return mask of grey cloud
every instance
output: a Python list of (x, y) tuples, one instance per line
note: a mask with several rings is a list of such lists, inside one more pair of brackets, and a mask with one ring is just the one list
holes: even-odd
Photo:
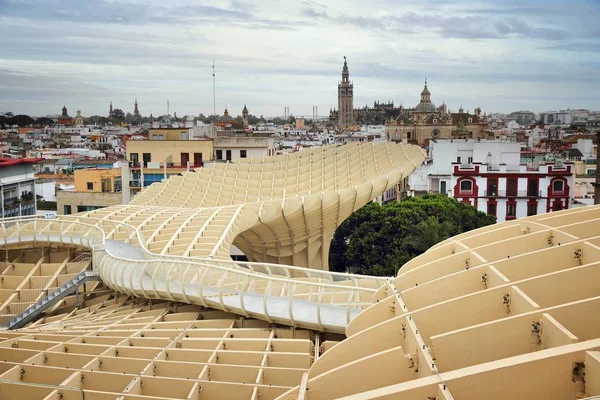
[(168, 23), (182, 23), (188, 21), (209, 20), (213, 18), (220, 18), (224, 20), (237, 20), (250, 18), (251, 14), (243, 10), (237, 9), (197, 5), (187, 5), (168, 7), (154, 5), (150, 2), (136, 3), (128, 1), (112, 2), (105, 0), (47, 0), (36, 2), (24, 0), (3, 0), (0, 4), (0, 16), (16, 17), (39, 20), (50, 20), (78, 22), (129, 24)]

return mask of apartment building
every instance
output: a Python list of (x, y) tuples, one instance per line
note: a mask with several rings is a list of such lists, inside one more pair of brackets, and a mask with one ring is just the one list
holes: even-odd
[(201, 168), (204, 162), (213, 160), (213, 140), (128, 140), (126, 154), (130, 170), (129, 185), (133, 194), (154, 183), (194, 168)]
[(68, 215), (83, 212), (87, 212), (110, 206), (124, 204), (124, 200), (122, 190), (121, 168), (105, 169), (94, 169), (82, 169), (74, 171), (74, 183), (75, 189), (71, 191), (62, 190), (56, 192), (57, 210), (58, 215)]
[(36, 215), (36, 209), (35, 181), (33, 164), (41, 160), (37, 158), (23, 158), (19, 159), (0, 159), (0, 192), (1, 218), (30, 215)]
[(571, 208), (572, 198), (574, 168), (572, 163), (551, 163), (535, 166), (521, 164), (516, 166), (503, 164), (496, 166), (484, 163), (463, 164), (454, 161), (451, 182), (451, 188), (453, 197), (460, 201), (471, 204), (479, 210), (496, 217), (498, 221), (507, 221), (522, 217), (536, 215)]

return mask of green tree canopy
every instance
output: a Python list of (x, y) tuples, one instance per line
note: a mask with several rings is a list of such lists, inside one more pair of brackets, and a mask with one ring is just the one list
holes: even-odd
[(35, 120), (35, 125), (42, 126), (54, 125), (54, 120), (50, 119), (52, 118), (44, 117), (40, 117)]
[(118, 108), (113, 110), (112, 117), (113, 120), (121, 122), (125, 120), (125, 114), (122, 110)]
[(451, 236), (494, 223), (495, 218), (478, 211), (473, 207), (442, 195), (427, 195), (421, 198), (413, 197), (401, 202), (393, 202), (382, 206), (377, 203), (370, 203), (353, 214), (336, 229), (331, 245), (329, 258), (330, 270), (341, 272), (350, 272), (374, 275), (394, 275), (402, 265), (417, 255), (421, 254), (433, 245)]

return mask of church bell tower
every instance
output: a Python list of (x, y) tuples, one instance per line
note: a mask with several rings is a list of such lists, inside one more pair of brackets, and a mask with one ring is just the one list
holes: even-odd
[(342, 79), (338, 84), (338, 126), (343, 129), (348, 127), (354, 125), (353, 90), (353, 83), (350, 82), (349, 77), (349, 72), (345, 55), (344, 58), (344, 63), (342, 73)]

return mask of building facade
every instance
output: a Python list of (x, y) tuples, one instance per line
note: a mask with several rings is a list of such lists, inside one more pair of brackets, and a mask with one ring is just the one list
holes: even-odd
[(234, 162), (240, 159), (251, 158), (258, 158), (275, 155), (277, 148), (275, 138), (269, 137), (242, 137), (233, 135), (231, 136), (219, 136), (213, 140), (214, 150), (214, 161), (227, 161)]
[(24, 159), (0, 159), (0, 191), (1, 213), (2, 218), (19, 216), (36, 215), (36, 202), (35, 179), (33, 165), (41, 159), (26, 158)]
[(123, 204), (121, 168), (105, 169), (90, 168), (92, 169), (82, 169), (74, 171), (74, 190), (70, 191), (62, 190), (56, 192), (57, 210), (57, 215), (67, 215), (84, 212), (87, 212), (106, 207)]
[[(204, 162), (214, 160), (214, 149), (212, 140), (128, 140), (126, 147), (126, 155), (130, 168), (130, 188), (133, 194), (155, 182), (159, 182), (169, 177), (186, 171), (190, 169), (202, 167)], [(176, 129), (177, 133), (183, 135), (182, 132), (187, 135), (188, 130)]]
[(438, 140), (430, 143), (428, 156), (425, 161), (408, 179), (409, 194), (413, 196), (418, 196), (429, 193), (439, 193), (453, 197), (453, 192), (451, 183), (453, 171), (453, 163), (457, 162), (461, 164), (469, 165), (475, 163), (486, 163), (497, 167), (501, 164), (516, 166), (520, 165), (520, 143), (502, 141), (452, 140)]
[(526, 165), (510, 166), (503, 164), (496, 166), (484, 163), (463, 164), (455, 161), (451, 181), (451, 188), (453, 197), (460, 201), (473, 205), (480, 211), (496, 217), (499, 222), (571, 208), (574, 170), (572, 163), (558, 164), (551, 163), (532, 167)]

